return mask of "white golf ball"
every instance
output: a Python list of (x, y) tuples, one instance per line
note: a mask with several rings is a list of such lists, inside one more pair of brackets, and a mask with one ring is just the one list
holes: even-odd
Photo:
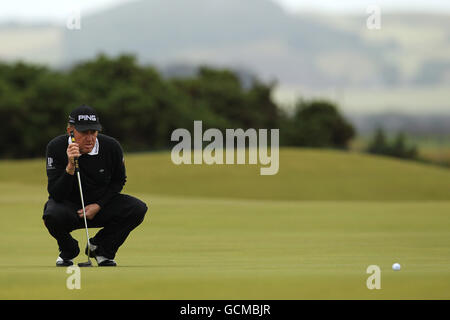
[(399, 263), (395, 263), (392, 265), (392, 269), (395, 271), (399, 271), (401, 268), (400, 264)]

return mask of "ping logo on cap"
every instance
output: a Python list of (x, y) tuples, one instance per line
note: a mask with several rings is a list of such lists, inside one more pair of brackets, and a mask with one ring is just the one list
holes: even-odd
[(78, 115), (78, 121), (83, 120), (96, 121), (96, 115)]

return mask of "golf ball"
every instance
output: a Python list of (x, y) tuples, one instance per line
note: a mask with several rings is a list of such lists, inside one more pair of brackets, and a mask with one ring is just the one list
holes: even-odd
[(398, 271), (402, 268), (401, 267), (399, 263), (394, 263), (392, 267), (392, 268), (394, 271)]

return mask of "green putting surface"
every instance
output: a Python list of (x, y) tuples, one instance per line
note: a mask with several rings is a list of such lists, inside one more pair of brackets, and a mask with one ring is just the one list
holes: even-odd
[[(81, 289), (68, 290), (66, 283), (69, 276), (66, 268), (56, 268), (57, 247), (41, 220), (43, 204), (47, 201), (44, 160), (0, 162), (0, 299), (450, 299), (450, 171), (413, 163), (339, 152), (285, 149), (280, 152), (280, 174), (273, 177), (261, 177), (257, 166), (176, 166), (171, 163), (169, 153), (130, 155), (126, 157), (129, 181), (124, 191), (140, 198), (149, 205), (149, 211), (142, 225), (133, 231), (116, 256), (117, 268), (81, 268)], [(378, 265), (381, 270), (381, 290), (369, 290), (366, 286), (368, 265)], [(72, 232), (83, 250), (86, 242), (84, 229)], [(391, 267), (395, 261), (402, 265), (401, 271), (394, 272)], [(80, 254), (74, 262), (86, 262), (86, 256)], [(98, 229), (89, 229), (92, 236)]]

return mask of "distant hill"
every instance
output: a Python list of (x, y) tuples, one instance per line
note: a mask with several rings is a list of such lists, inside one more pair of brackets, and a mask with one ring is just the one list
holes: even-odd
[(300, 84), (315, 87), (340, 86), (392, 86), (410, 83), (424, 85), (445, 82), (450, 83), (450, 73), (448, 53), (450, 49), (450, 19), (445, 16), (421, 15), (383, 15), (382, 31), (371, 31), (366, 28), (366, 16), (344, 16), (296, 15), (288, 14), (270, 0), (170, 0), (149, 0), (129, 3), (83, 18), (83, 29), (76, 32), (66, 31), (63, 48), (66, 63), (90, 57), (101, 50), (114, 55), (124, 51), (136, 52), (143, 62), (164, 65), (175, 63), (210, 63), (250, 69), (265, 79), (277, 78), (282, 84)]
[[(335, 52), (345, 52), (360, 57), (361, 63), (369, 64), (380, 70), (390, 68), (383, 62), (379, 63), (377, 55), (359, 36), (333, 28), (310, 17), (298, 17), (288, 14), (270, 0), (173, 0), (169, 2), (161, 0), (150, 0), (129, 3), (83, 18), (81, 31), (66, 31), (64, 39), (64, 55), (66, 64), (81, 59), (89, 58), (101, 50), (110, 54), (118, 54), (125, 51), (136, 53), (144, 63), (155, 63), (161, 65), (177, 62), (194, 64), (203, 63), (232, 66), (241, 66), (252, 70), (265, 79), (277, 78), (280, 82), (301, 83), (317, 86), (356, 80), (348, 77), (333, 77), (325, 70), (321, 70), (319, 58), (323, 52), (326, 56)], [(372, 78), (364, 77), (358, 81), (377, 83), (382, 81), (382, 77), (378, 75)]]

